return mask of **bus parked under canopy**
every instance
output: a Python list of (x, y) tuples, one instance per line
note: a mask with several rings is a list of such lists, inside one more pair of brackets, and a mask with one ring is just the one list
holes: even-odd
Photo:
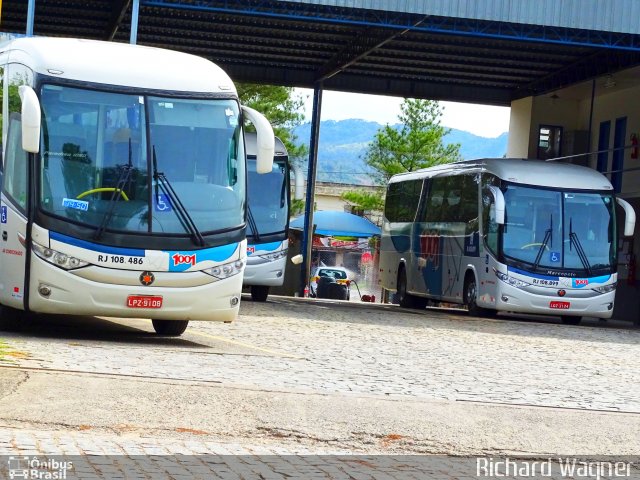
[(275, 136), (275, 153), (272, 171), (265, 174), (258, 174), (256, 160), (256, 134), (248, 131), (245, 135), (248, 164), (248, 195), (247, 262), (244, 275), (243, 285), (249, 287), (253, 301), (267, 301), (270, 287), (283, 285), (288, 251), (288, 240), (291, 203), (290, 194), (291, 185), (290, 174), (294, 172), (294, 197), (299, 200), (303, 197), (304, 181), (301, 169), (290, 167), (286, 148), (280, 139)]
[(611, 183), (598, 171), (576, 165), (520, 159), (486, 159), (452, 163), (392, 177), (388, 184), (380, 252), (380, 283), (384, 289), (397, 292), (400, 304), (406, 307), (424, 307), (428, 300), (467, 305), (470, 314), (479, 315), (505, 311), (561, 316), (565, 323), (577, 324), (583, 316), (607, 318), (612, 316), (617, 278), (617, 251), (616, 202), (625, 210), (623, 235), (632, 236), (635, 223), (635, 212), (625, 200), (615, 197)]
[(0, 46), (0, 68), (3, 74), (3, 154), (2, 214), (3, 248), (0, 257), (0, 300), (3, 318), (23, 310), (35, 312), (151, 318), (158, 334), (181, 335), (190, 320), (232, 321), (238, 313), (246, 255), (245, 223), (246, 179), (243, 120), (250, 120), (257, 129), (257, 172), (271, 172), (273, 159), (273, 130), (262, 114), (240, 105), (232, 80), (216, 65), (200, 57), (161, 49), (117, 43), (73, 39), (36, 37), (17, 39)]

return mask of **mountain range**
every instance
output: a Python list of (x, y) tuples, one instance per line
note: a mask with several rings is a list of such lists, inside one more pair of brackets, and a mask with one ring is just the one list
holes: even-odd
[[(349, 119), (339, 121), (329, 120), (321, 121), (320, 128), (320, 137), (318, 149), (318, 163), (317, 180), (323, 182), (329, 182), (359, 185), (372, 185), (371, 168), (365, 163), (363, 158), (369, 144), (373, 140), (376, 133), (383, 125), (375, 122), (357, 119)], [(506, 132), (495, 138), (489, 138), (478, 136), (466, 131), (451, 129), (450, 133), (444, 138), (445, 143), (459, 143), (461, 156), (465, 159), (496, 157), (502, 157), (506, 154), (508, 134)], [(310, 123), (304, 123), (294, 129), (293, 133), (297, 138), (296, 143), (308, 145), (311, 127)]]

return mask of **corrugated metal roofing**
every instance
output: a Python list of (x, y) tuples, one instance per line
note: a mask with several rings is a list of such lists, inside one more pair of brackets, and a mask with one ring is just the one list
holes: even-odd
[(345, 8), (357, 8), (467, 19), (472, 19), (523, 24), (553, 26), (566, 28), (640, 34), (640, 2), (636, 0), (459, 0), (455, 1), (449, 0), (280, 0), (286, 2)]
[[(457, 0), (414, 0), (394, 1), (372, 0), (140, 0), (138, 43), (179, 50), (206, 57), (220, 65), (236, 81), (310, 87), (322, 79), (325, 89), (502, 105), (508, 105), (514, 99), (538, 94), (640, 64), (640, 26), (635, 23), (640, 2), (636, 0)], [(132, 0), (36, 0), (34, 34), (129, 41)], [(11, 32), (24, 32), (26, 28), (27, 0), (3, 0), (0, 30)]]

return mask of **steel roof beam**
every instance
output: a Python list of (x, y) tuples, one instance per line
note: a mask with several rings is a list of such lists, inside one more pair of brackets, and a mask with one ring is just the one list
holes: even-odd
[[(356, 37), (352, 38), (351, 42), (344, 47), (342, 51), (337, 53), (335, 57), (319, 70), (316, 81), (323, 81), (343, 71), (347, 68), (376, 50), (407, 33), (408, 29), (396, 31), (385, 29), (367, 29), (360, 32), (356, 32)], [(414, 23), (414, 27), (420, 25), (425, 19), (420, 19)]]
[(356, 34), (346, 46), (339, 52), (317, 72), (316, 81), (322, 81), (328, 79), (344, 70), (369, 54), (405, 32), (398, 32), (379, 29), (366, 29)]
[(131, 0), (114, 0), (112, 5), (110, 19), (109, 24), (106, 31), (105, 39), (109, 41), (113, 40), (125, 16), (127, 11), (131, 4)]

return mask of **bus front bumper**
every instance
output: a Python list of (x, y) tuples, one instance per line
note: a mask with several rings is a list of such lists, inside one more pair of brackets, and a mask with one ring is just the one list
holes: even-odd
[[(121, 284), (100, 282), (86, 278), (76, 273), (63, 270), (51, 265), (34, 255), (31, 264), (29, 307), (31, 311), (41, 313), (162, 319), (167, 320), (192, 320), (229, 322), (235, 320), (238, 315), (242, 284), (242, 273), (217, 281), (211, 281), (212, 277), (200, 272), (186, 273), (156, 273), (157, 277), (177, 279), (170, 286), (142, 286), (139, 281), (132, 282), (133, 276), (137, 279), (141, 272), (104, 269), (92, 267), (96, 271), (105, 271), (104, 276), (119, 274), (123, 276)], [(162, 298), (160, 308), (132, 308), (127, 306), (129, 296), (150, 296)], [(48, 287), (50, 295), (42, 295), (42, 286)], [(182, 277), (189, 285), (180, 286)]]
[(583, 292), (567, 289), (565, 296), (561, 297), (556, 294), (557, 289), (546, 289), (548, 293), (543, 295), (527, 292), (502, 282), (498, 282), (495, 301), (495, 308), (499, 311), (505, 311), (557, 316), (583, 316), (601, 318), (612, 318), (615, 295), (615, 290), (610, 292), (587, 297), (575, 295)]
[(271, 262), (257, 263), (252, 263), (251, 257), (248, 257), (244, 273), (243, 285), (248, 286), (281, 286), (284, 281), (284, 276), (286, 264), (286, 257), (281, 258)]

